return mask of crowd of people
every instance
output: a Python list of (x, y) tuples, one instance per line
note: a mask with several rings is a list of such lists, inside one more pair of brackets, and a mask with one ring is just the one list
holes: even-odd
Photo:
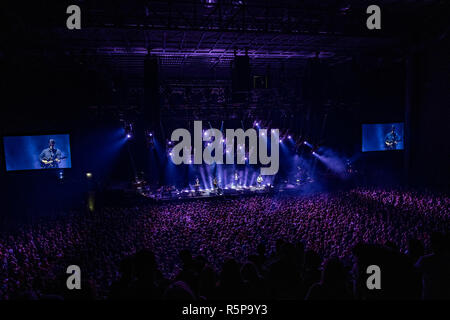
[[(0, 299), (170, 299), (198, 300), (237, 299), (287, 299), (291, 300), (342, 299), (450, 299), (450, 248), (448, 234), (450, 230), (450, 198), (443, 194), (411, 190), (358, 188), (350, 191), (296, 196), (260, 195), (243, 198), (228, 198), (142, 205), (130, 208), (106, 208), (90, 213), (71, 212), (59, 218), (27, 225), (18, 230), (0, 235)], [(81, 268), (82, 290), (68, 290), (66, 286), (66, 270), (69, 265), (77, 265)], [(369, 265), (379, 265), (382, 275), (382, 290), (369, 290), (366, 284)]]

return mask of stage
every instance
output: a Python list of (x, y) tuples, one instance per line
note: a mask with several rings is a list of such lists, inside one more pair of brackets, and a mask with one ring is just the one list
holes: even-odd
[(216, 198), (228, 196), (253, 195), (254, 194), (265, 194), (273, 192), (273, 186), (269, 185), (265, 185), (261, 186), (252, 186), (248, 187), (238, 186), (237, 187), (233, 186), (222, 188), (216, 188), (206, 189), (198, 188), (197, 190), (191, 189), (184, 189), (180, 190), (175, 188), (162, 188), (166, 190), (156, 190), (152, 192), (151, 190), (145, 188), (137, 191), (142, 195), (149, 198), (160, 201), (166, 201), (186, 199), (195, 199)]
[(165, 201), (199, 199), (204, 199), (230, 197), (245, 196), (281, 193), (281, 194), (300, 193), (304, 192), (307, 188), (306, 185), (311, 186), (312, 181), (308, 181), (307, 183), (297, 184), (282, 184), (275, 186), (271, 184), (266, 184), (259, 186), (228, 186), (224, 188), (212, 188), (206, 189), (198, 188), (197, 190), (190, 188), (182, 189), (178, 189), (174, 187), (164, 187), (154, 190), (148, 187), (136, 188), (137, 193), (149, 199), (160, 201)]

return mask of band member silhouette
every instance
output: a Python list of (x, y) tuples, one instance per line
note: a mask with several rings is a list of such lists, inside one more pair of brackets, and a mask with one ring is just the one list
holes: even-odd
[(49, 147), (42, 150), (39, 157), (42, 169), (43, 168), (58, 168), (60, 163), (63, 158), (61, 154), (61, 151), (55, 147), (56, 143), (54, 139), (49, 139)]
[(262, 181), (263, 183), (263, 179), (262, 175), (259, 175), (257, 178), (257, 183), (258, 187), (261, 187)]
[(398, 149), (397, 148), (397, 144), (402, 141), (401, 140), (400, 136), (397, 134), (395, 126), (392, 126), (391, 131), (386, 135), (384, 143), (385, 143), (385, 149), (392, 150)]
[(239, 182), (239, 176), (237, 172), (235, 172), (234, 176), (234, 180), (235, 186), (238, 186)]
[(199, 178), (197, 177), (196, 176), (194, 188), (195, 192), (199, 192), (200, 184)]
[(222, 190), (220, 186), (219, 187), (219, 182), (217, 178), (218, 177), (214, 177), (213, 182), (213, 187), (214, 189), (219, 195), (222, 194)]

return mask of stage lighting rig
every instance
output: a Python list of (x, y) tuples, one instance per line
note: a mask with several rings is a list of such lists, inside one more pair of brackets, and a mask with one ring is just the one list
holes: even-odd
[(145, 134), (145, 138), (147, 146), (151, 148), (154, 147), (154, 137), (155, 139), (153, 132), (149, 130), (147, 130), (143, 133)]
[(125, 132), (125, 136), (127, 139), (131, 139), (133, 136), (133, 124), (130, 122), (126, 120), (122, 119), (119, 120), (121, 121)]

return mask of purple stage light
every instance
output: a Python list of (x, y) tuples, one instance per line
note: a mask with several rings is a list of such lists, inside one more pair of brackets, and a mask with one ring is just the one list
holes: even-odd
[(293, 138), (289, 135), (288, 138), (289, 139)]
[(131, 134), (127, 134), (126, 136), (128, 139), (132, 137)]
[(313, 146), (309, 143), (306, 141), (304, 141), (304, 144), (311, 148), (313, 148)]

